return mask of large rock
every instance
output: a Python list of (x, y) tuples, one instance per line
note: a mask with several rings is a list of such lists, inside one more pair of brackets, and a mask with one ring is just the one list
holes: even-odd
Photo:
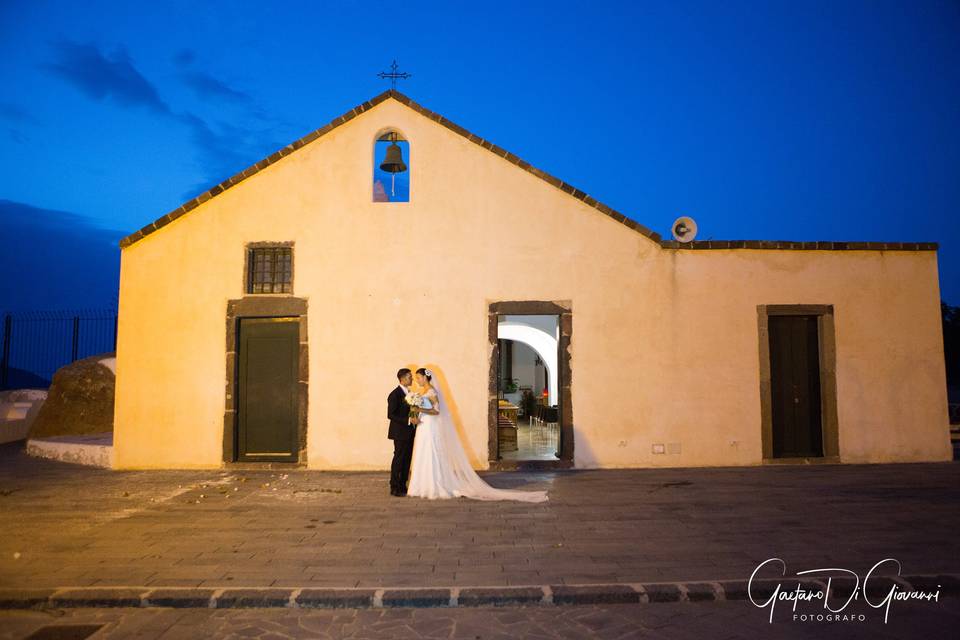
[(47, 397), (31, 427), (29, 437), (35, 438), (64, 435), (76, 435), (112, 432), (113, 424), (115, 381), (113, 353), (105, 353), (76, 361), (59, 369), (54, 375)]

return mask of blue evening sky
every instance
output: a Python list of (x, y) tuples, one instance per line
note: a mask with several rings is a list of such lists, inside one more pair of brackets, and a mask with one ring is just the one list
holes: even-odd
[(550, 2), (243, 2), (128, 2), (0, 0), (0, 236), (0, 309), (53, 309), (115, 305), (119, 238), (389, 86), (375, 76), (395, 59), (415, 76), (399, 86), (408, 96), (665, 235), (677, 215), (693, 215), (700, 227), (699, 239), (938, 241), (942, 298), (960, 305), (960, 6), (952, 1)]

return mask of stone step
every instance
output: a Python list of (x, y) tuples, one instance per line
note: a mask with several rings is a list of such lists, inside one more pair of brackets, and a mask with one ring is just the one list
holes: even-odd
[(65, 462), (103, 468), (113, 468), (113, 436), (112, 432), (84, 435), (55, 436), (43, 438), (32, 438), (27, 441), (26, 451), (28, 455)]

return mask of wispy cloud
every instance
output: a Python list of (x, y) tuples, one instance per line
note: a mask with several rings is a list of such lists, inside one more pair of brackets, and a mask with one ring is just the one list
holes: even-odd
[(190, 130), (192, 139), (200, 152), (202, 162), (206, 170), (204, 178), (181, 195), (185, 198), (191, 198), (215, 185), (283, 145), (272, 141), (268, 131), (258, 131), (221, 122), (215, 125), (193, 114), (186, 113), (177, 116)]
[(207, 103), (216, 103), (238, 108), (249, 124), (242, 126), (221, 120), (214, 123), (192, 114), (186, 114), (179, 117), (190, 128), (194, 141), (200, 150), (209, 174), (183, 194), (183, 198), (192, 198), (285, 144), (276, 141), (276, 131), (281, 125), (279, 121), (260, 106), (254, 96), (197, 67), (197, 53), (191, 49), (181, 49), (172, 58), (175, 65), (181, 69), (179, 78), (198, 98)]
[(257, 124), (246, 126), (220, 121), (214, 123), (194, 112), (175, 110), (162, 99), (156, 85), (137, 69), (132, 59), (122, 47), (109, 55), (94, 44), (83, 44), (65, 41), (54, 45), (55, 61), (45, 66), (47, 70), (66, 81), (92, 99), (111, 102), (124, 107), (145, 108), (187, 127), (205, 172), (203, 178), (185, 194), (185, 198), (192, 197), (221, 181), (283, 145), (274, 141), (277, 124), (268, 120), (251, 95), (230, 85), (211, 74), (193, 67), (196, 57), (192, 50), (185, 49), (174, 55), (173, 62), (181, 68), (180, 80), (205, 101), (231, 104), (241, 107), (247, 115), (240, 118)]
[(193, 71), (182, 74), (183, 83), (194, 91), (197, 96), (203, 99), (220, 100), (240, 104), (252, 102), (252, 98), (248, 93), (232, 87), (219, 79), (207, 73), (199, 71)]
[(25, 203), (0, 198), (0, 219), (5, 230), (16, 229), (30, 229), (46, 232), (55, 231), (74, 234), (87, 235), (92, 231), (110, 238), (118, 240), (129, 232), (125, 231), (104, 229), (88, 216), (72, 212), (43, 208)]
[(173, 55), (173, 62), (179, 66), (188, 66), (192, 64), (196, 58), (196, 52), (190, 49), (182, 49)]
[(103, 229), (86, 216), (71, 212), (48, 209), (6, 199), (0, 199), (0, 236), (11, 240), (0, 254), (0, 272), (7, 274), (26, 274), (30, 277), (0, 277), (0, 309), (12, 311), (52, 307), (73, 308), (115, 304), (118, 284), (119, 252), (117, 241), (128, 232)]
[(249, 93), (231, 86), (223, 80), (205, 71), (194, 68), (194, 64), (197, 58), (196, 52), (190, 49), (182, 49), (173, 56), (174, 63), (182, 69), (180, 77), (184, 84), (189, 88), (200, 98), (206, 100), (218, 100), (232, 103), (253, 105), (253, 98)]
[(7, 129), (7, 134), (10, 140), (17, 144), (25, 144), (29, 139), (23, 132), (16, 128), (11, 127)]
[(96, 100), (110, 99), (123, 106), (141, 106), (163, 114), (170, 114), (171, 110), (161, 98), (155, 86), (136, 69), (125, 49), (119, 48), (111, 55), (105, 54), (96, 45), (62, 41), (54, 44), (55, 61), (44, 67), (74, 86), (89, 97)]
[(37, 118), (19, 105), (9, 102), (0, 101), (0, 118), (15, 123), (37, 123)]
[(0, 119), (11, 124), (5, 130), (8, 138), (13, 142), (21, 145), (27, 143), (29, 139), (22, 129), (23, 126), (27, 126), (38, 123), (38, 119), (31, 113), (19, 105), (9, 102), (0, 101)]

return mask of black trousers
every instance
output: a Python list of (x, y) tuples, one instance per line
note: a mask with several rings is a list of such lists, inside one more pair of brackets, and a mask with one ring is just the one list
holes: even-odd
[(406, 491), (411, 463), (414, 437), (403, 439), (394, 439), (394, 453), (391, 466), (390, 486), (392, 491), (402, 492)]

